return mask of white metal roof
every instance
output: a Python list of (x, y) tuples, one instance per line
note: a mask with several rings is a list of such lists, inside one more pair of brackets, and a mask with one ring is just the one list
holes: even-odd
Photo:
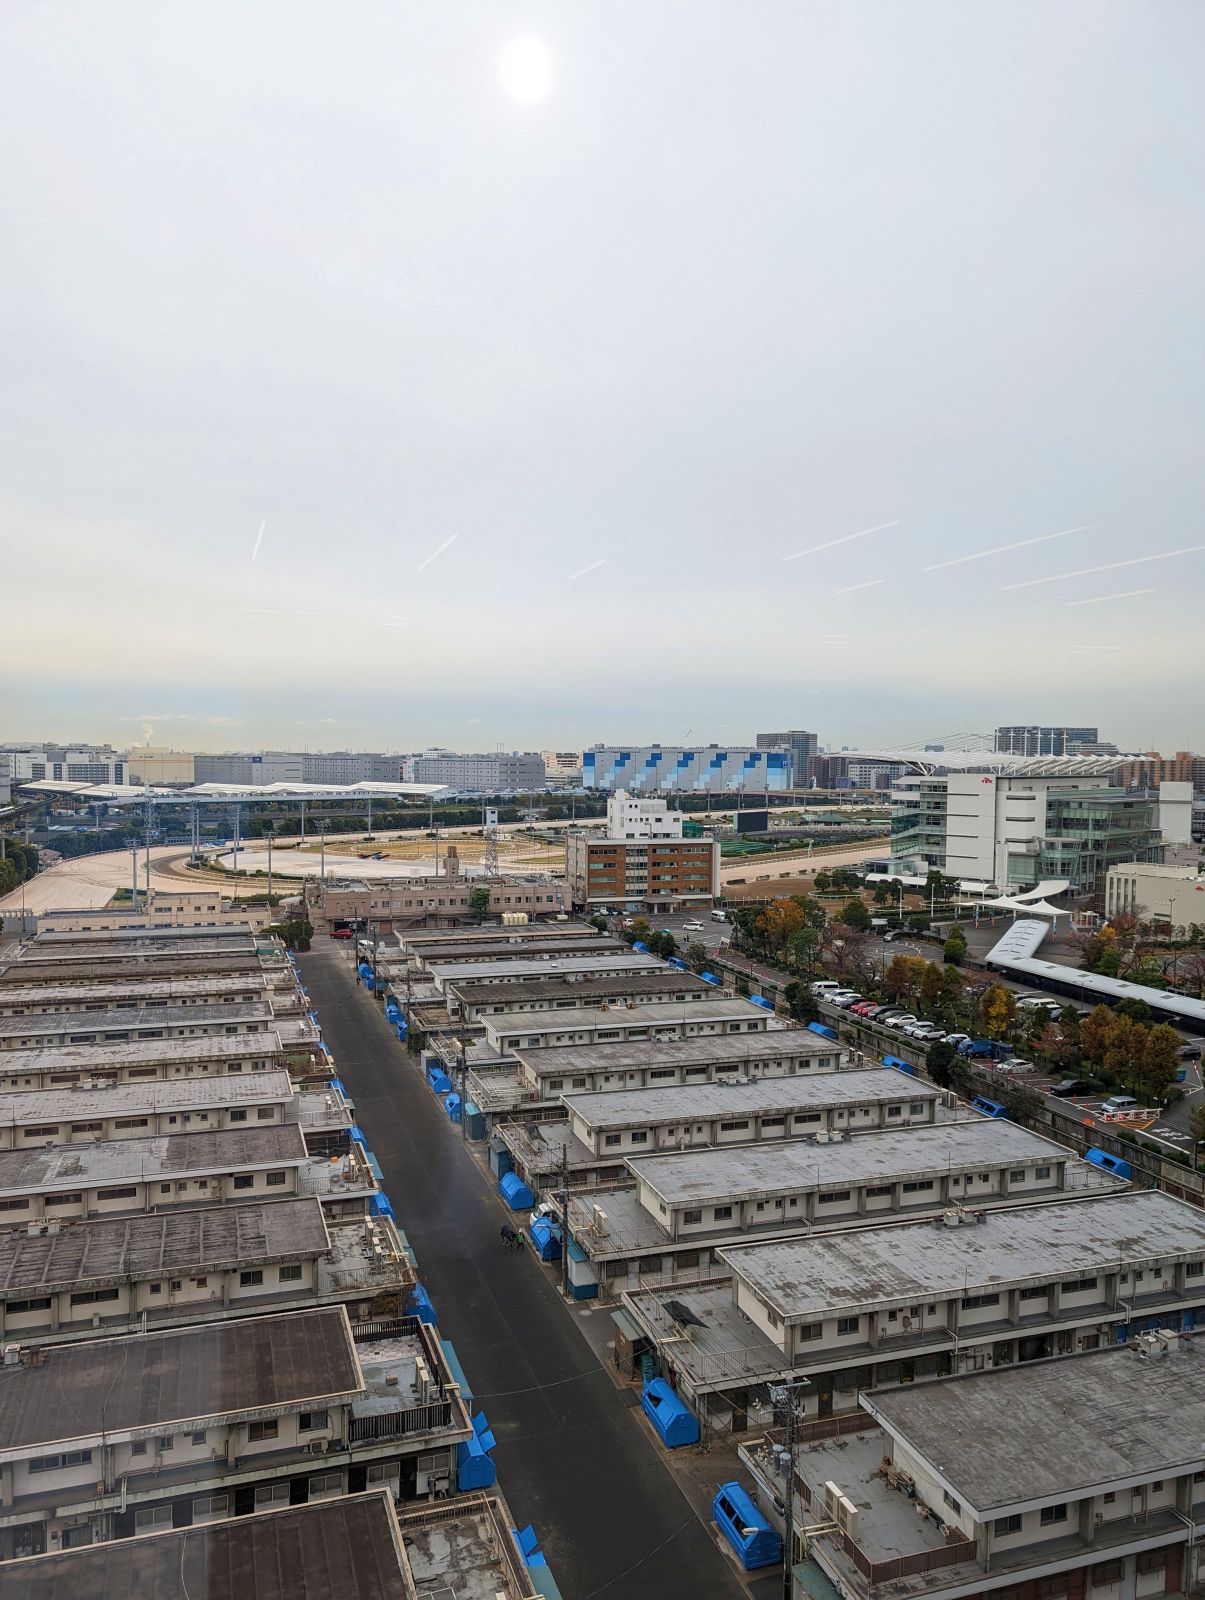
[(1205, 1002), (1151, 987), (1093, 973), (1054, 962), (1037, 959), (1033, 955), (1049, 930), (1046, 923), (1020, 918), (986, 955), (985, 963), (1006, 968), (1012, 973), (1062, 984), (1073, 984), (1084, 994), (1113, 1002), (1131, 998), (1199, 1027), (1205, 1027)]

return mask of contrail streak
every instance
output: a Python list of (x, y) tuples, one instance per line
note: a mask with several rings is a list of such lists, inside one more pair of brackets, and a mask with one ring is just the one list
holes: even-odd
[(884, 578), (873, 580), (837, 589), (832, 592), (836, 595), (839, 595), (851, 593), (882, 585), (888, 581)]
[(898, 519), (886, 524), (878, 525), (829, 541), (780, 558), (785, 563), (806, 557), (816, 553), (848, 543), (879, 531), (883, 531), (899, 525)]
[(600, 568), (606, 564), (606, 558), (603, 558), (578, 570), (578, 571), (570, 575), (567, 581), (573, 581), (591, 572)]
[(1152, 594), (1158, 592), (1152, 588), (1129, 591), (1064, 602), (1065, 607), (1076, 607), (1096, 604), (1114, 600)]
[(1067, 536), (1082, 531), (1088, 531), (1091, 525), (1084, 525), (998, 547), (928, 565), (920, 569), (926, 572), (941, 570), (976, 561)]
[(998, 587), (996, 592), (1005, 592), (1053, 583), (1069, 579), (1183, 556), (1205, 550), (1205, 545), (1202, 545), (1086, 568), (1042, 578), (1027, 580)]
[(257, 558), (262, 540), (266, 527), (266, 520), (261, 522), (260, 528), (255, 543), (251, 559), (254, 562)]
[(448, 538), (421, 563), (417, 569), (420, 573), (431, 564), (454, 543), (459, 535), (453, 534)]

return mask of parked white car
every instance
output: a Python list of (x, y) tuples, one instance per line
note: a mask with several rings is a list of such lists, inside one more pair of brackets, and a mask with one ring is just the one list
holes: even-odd
[(690, 921), (683, 924), (683, 933), (704, 932), (704, 924), (700, 921)]

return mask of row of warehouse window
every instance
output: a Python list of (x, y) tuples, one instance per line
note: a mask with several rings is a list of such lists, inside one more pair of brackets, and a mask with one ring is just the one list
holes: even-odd
[[(25, 1127), (22, 1132), (22, 1137), (29, 1140), (57, 1136), (60, 1130), (60, 1124)], [(115, 1119), (113, 1125), (115, 1129), (133, 1129), (149, 1127), (149, 1117)], [(99, 1132), (103, 1131), (104, 1123), (97, 1121), (70, 1124), (71, 1135)], [(226, 1113), (228, 1120), (233, 1123), (249, 1121), (249, 1110), (245, 1108), (229, 1108)], [(275, 1115), (275, 1108), (270, 1106), (256, 1108), (256, 1120), (271, 1120)], [(195, 1116), (198, 1121), (209, 1121), (209, 1112), (198, 1112), (184, 1115), (186, 1121)], [(180, 1120), (177, 1114), (168, 1115), (168, 1125), (176, 1125)]]
[[(98, 1200), (111, 1200), (133, 1198), (137, 1195), (137, 1186), (129, 1185), (96, 1190)], [(79, 1205), (83, 1200), (82, 1192), (66, 1192), (44, 1195), (44, 1206)], [(0, 1211), (15, 1211), (29, 1209), (30, 1196), (13, 1197), (0, 1200)], [(236, 1174), (233, 1178), (233, 1189), (240, 1190), (254, 1188), (256, 1174)], [(266, 1173), (265, 1182), (268, 1187), (279, 1187), (287, 1184), (288, 1172), (281, 1171)], [(163, 1183), (158, 1186), (161, 1196), (173, 1193), (173, 1183)], [(197, 1179), (194, 1184), (199, 1190), (208, 1189), (209, 1179)], [(184, 1192), (188, 1186), (187, 1180), (179, 1180), (174, 1187), (177, 1192)]]
[[(52, 1303), (50, 1295), (5, 1301), (5, 1310), (10, 1315), (49, 1310)], [(116, 1286), (74, 1293), (70, 1297), (71, 1307), (113, 1301), (119, 1297), (119, 1290)], [(303, 1276), (301, 1263), (281, 1265), (277, 1270), (277, 1282), (282, 1283), (301, 1281)], [(249, 1269), (240, 1272), (240, 1288), (257, 1287), (264, 1283), (264, 1269)], [(208, 1276), (200, 1276), (190, 1280), (194, 1289), (208, 1288)], [(166, 1281), (169, 1293), (180, 1292), (183, 1279), (171, 1279)], [(163, 1281), (149, 1284), (148, 1293), (153, 1296), (160, 1295), (164, 1287)]]

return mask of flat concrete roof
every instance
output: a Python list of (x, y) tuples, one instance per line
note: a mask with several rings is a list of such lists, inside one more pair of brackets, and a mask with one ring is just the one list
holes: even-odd
[(21, 959), (0, 961), (0, 992), (19, 985), (49, 985), (100, 986), (137, 980), (162, 980), (280, 973), (288, 969), (286, 963), (264, 965), (254, 951), (220, 952), (189, 951), (171, 956), (123, 957), (119, 960), (67, 960), (60, 957), (44, 960), (28, 955)]
[(1143, 1359), (1135, 1347), (1120, 1347), (948, 1379), (916, 1388), (863, 1392), (863, 1407), (909, 1448), (931, 1463), (953, 1494), (981, 1516), (1079, 1496), (1107, 1486), (1201, 1471), (1205, 1466), (1205, 1340), (1187, 1340), (1171, 1354)]
[(527, 961), (499, 961), (481, 957), (473, 959), (433, 961), (426, 970), (432, 982), (439, 982), (446, 988), (454, 984), (475, 981), (519, 982), (527, 980), (545, 980), (561, 976), (580, 975), (586, 977), (626, 972), (665, 972), (667, 965), (651, 955), (628, 952), (595, 956), (552, 957)]
[(107, 1003), (115, 1004), (123, 1000), (157, 999), (162, 1005), (170, 1005), (172, 1000), (210, 995), (244, 995), (253, 998), (264, 993), (267, 987), (261, 969), (242, 976), (224, 973), (188, 977), (126, 978), (91, 985), (83, 995), (77, 982), (27, 987), (16, 984), (0, 986), (0, 1005), (7, 1007), (25, 1006), (37, 1008), (84, 1000), (98, 1006)]
[(147, 1178), (225, 1172), (240, 1169), (304, 1163), (308, 1159), (301, 1128), (293, 1122), (252, 1128), (176, 1134), (37, 1149), (0, 1152), (0, 1194), (11, 1196), (42, 1191), (69, 1191), (104, 1184), (137, 1182)]
[(114, 1600), (118, 1597), (191, 1596), (196, 1600), (295, 1600), (300, 1597), (345, 1594), (364, 1600), (407, 1600), (414, 1592), (404, 1578), (402, 1549), (388, 1492), (376, 1491), (79, 1548), (11, 1564), (3, 1577), (4, 1600)]
[(262, 1000), (214, 1006), (199, 1005), (134, 1008), (113, 1008), (99, 1011), (50, 1013), (33, 1016), (0, 1017), (0, 1039), (25, 1037), (45, 1033), (74, 1033), (133, 1032), (175, 1027), (222, 1025), (230, 1026), (252, 1021), (273, 1022), (273, 1010), (268, 1002)]
[(120, 1116), (233, 1107), (292, 1102), (295, 1094), (289, 1073), (277, 1070), (257, 1073), (119, 1083), (95, 1089), (80, 1087), (51, 1088), (7, 1093), (0, 1097), (0, 1122), (15, 1126)]
[(316, 1198), (300, 1198), (122, 1218), (73, 1221), (54, 1234), (29, 1234), (17, 1229), (0, 1233), (0, 1292), (19, 1295), (112, 1278), (150, 1278), (169, 1273), (180, 1275), (325, 1252), (330, 1245), (321, 1202)]
[(744, 1199), (893, 1180), (945, 1176), (948, 1171), (970, 1168), (997, 1170), (1025, 1163), (1077, 1160), (1071, 1151), (1013, 1123), (988, 1119), (863, 1134), (834, 1143), (794, 1140), (661, 1155), (629, 1157), (627, 1164), (632, 1173), (672, 1206)]
[[(246, 924), (224, 924), (218, 923), (177, 926), (148, 925), (107, 929), (71, 930), (50, 928), (39, 931), (30, 942), (30, 947), (36, 950), (74, 945), (95, 945), (99, 948), (118, 946), (172, 949), (197, 943), (242, 944), (253, 947), (255, 942), (251, 929)], [(87, 915), (81, 911), (69, 915)]]
[(430, 947), (450, 943), (480, 944), (497, 943), (519, 943), (560, 938), (570, 941), (600, 938), (598, 931), (591, 923), (568, 922), (536, 922), (511, 926), (487, 926), (476, 928), (451, 928), (396, 931), (394, 936), (402, 949)]
[(692, 974), (663, 966), (661, 972), (640, 972), (575, 979), (566, 978), (495, 984), (468, 985), (462, 992), (453, 989), (465, 1003), (475, 1006), (533, 1001), (575, 1001), (582, 1004), (612, 996), (639, 999), (640, 995), (676, 993), (692, 997), (714, 994), (714, 989)]
[(722, 1253), (733, 1272), (768, 1302), (784, 1320), (811, 1320), (823, 1312), (854, 1307), (865, 1310), (911, 1301), (960, 1295), (970, 1289), (1015, 1287), (1067, 1276), (1106, 1272), (1136, 1262), (1205, 1257), (1205, 1211), (1156, 1191), (1143, 1191), (1009, 1210), (985, 1210), (981, 1222), (936, 1230), (931, 1223), (900, 1223), (843, 1234), (728, 1247)]
[(781, 1028), (770, 1031), (718, 1036), (697, 1036), (685, 1040), (625, 1041), (543, 1048), (528, 1056), (521, 1047), (514, 1049), (515, 1058), (542, 1076), (572, 1075), (585, 1072), (614, 1072), (655, 1067), (683, 1067), (693, 1065), (729, 1065), (738, 1073), (744, 1064), (839, 1056), (841, 1048), (836, 1040), (828, 1040), (805, 1029)]
[(595, 1128), (649, 1125), (716, 1116), (878, 1104), (940, 1100), (939, 1090), (893, 1069), (875, 1068), (779, 1078), (766, 1078), (743, 1084), (715, 1082), (642, 1089), (560, 1095), (568, 1110)]
[(162, 1063), (231, 1062), (280, 1056), (282, 1046), (277, 1031), (269, 1030), (236, 1036), (213, 1035), (190, 1038), (108, 1042), (88, 1045), (55, 1045), (16, 1049), (0, 1053), (0, 1077), (40, 1072), (73, 1072), (97, 1073)]
[(629, 1007), (579, 1007), (563, 1011), (524, 1013), (512, 1019), (505, 1014), (480, 1019), (486, 1028), (499, 1032), (518, 1031), (530, 1033), (565, 1031), (574, 1028), (605, 1028), (609, 1026), (663, 1026), (686, 1022), (717, 1022), (727, 1020), (751, 1021), (760, 1023), (757, 1031), (765, 1031), (767, 1023), (773, 1020), (771, 1014), (739, 997), (717, 995), (713, 998), (682, 1001), (652, 1003)]
[(283, 1406), (306, 1399), (353, 1395), (363, 1387), (346, 1313), (340, 1306), (282, 1315), (234, 1319), (188, 1328), (42, 1348), (37, 1365), (0, 1366), (0, 1452), (8, 1453), (93, 1437), (103, 1431), (108, 1437), (153, 1427)]

